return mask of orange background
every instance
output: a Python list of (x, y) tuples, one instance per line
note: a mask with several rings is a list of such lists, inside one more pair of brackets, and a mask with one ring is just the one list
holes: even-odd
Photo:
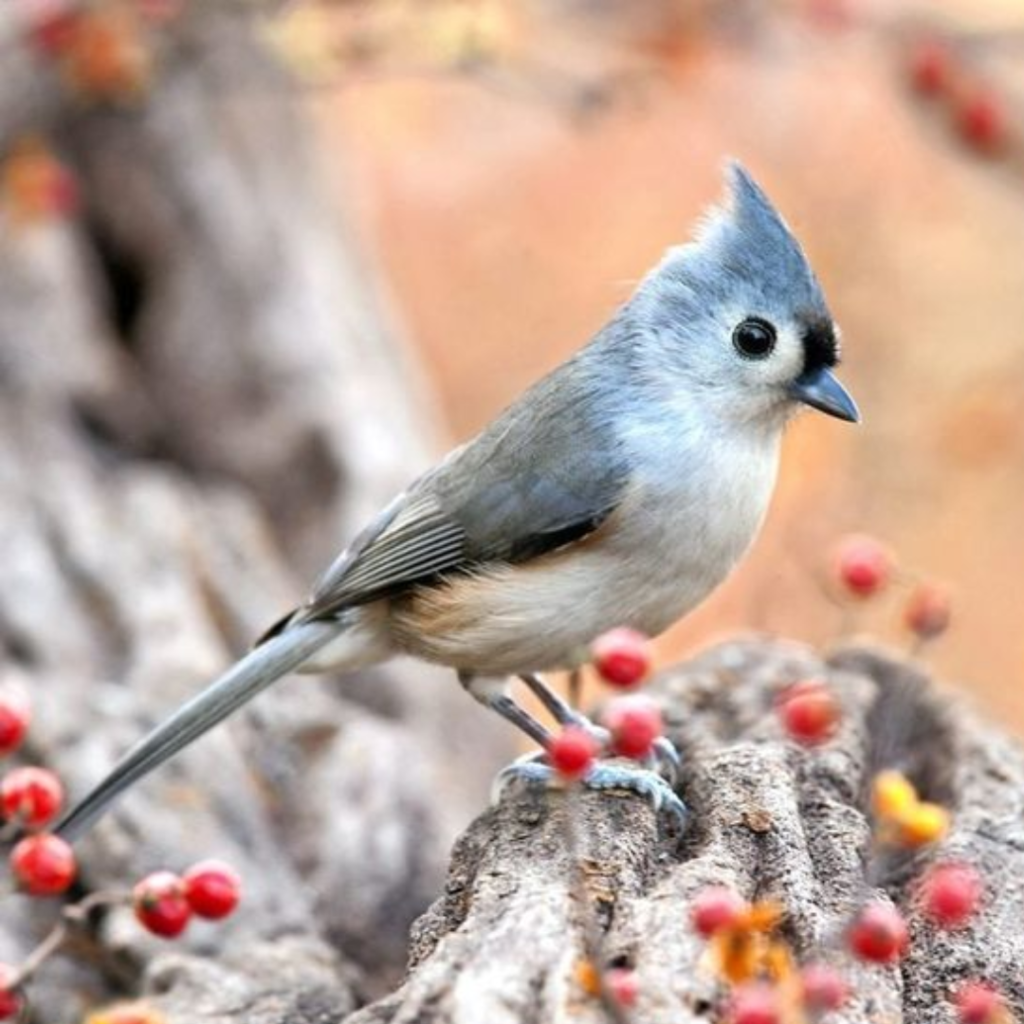
[[(871, 531), (893, 545), (908, 578), (919, 574), (947, 581), (955, 588), (955, 627), (928, 652), (944, 676), (969, 688), (992, 713), (1024, 730), (1023, 635), (1014, 590), (1024, 573), (1024, 425), (1024, 179), (1013, 156), (998, 160), (971, 152), (952, 130), (947, 113), (908, 88), (903, 24), (861, 5), (852, 26), (823, 18), (839, 6), (817, 2), (813, 10), (775, 8), (748, 27), (698, 19), (585, 21), (572, 29), (526, 18), (504, 24), (507, 46), (523, 64), (513, 86), (470, 75), (413, 73), (400, 62), (386, 74), (359, 76), (312, 99), (340, 197), (374, 249), (413, 342), (422, 354), (452, 440), (467, 438), (535, 378), (587, 339), (667, 245), (684, 239), (703, 207), (719, 195), (721, 162), (727, 154), (742, 158), (774, 198), (807, 248), (845, 333), (844, 378), (861, 404), (865, 423), (857, 428), (807, 414), (791, 430), (774, 508), (753, 553), (725, 587), (660, 642), (666, 660), (734, 631), (762, 628), (822, 644), (836, 638), (842, 615), (822, 594), (821, 579), (833, 538), (850, 529)], [(858, 615), (858, 626), (889, 642), (907, 644), (898, 624), (903, 587)], [(1012, 100), (1015, 63), (996, 44), (972, 55), (973, 68)], [(611, 102), (580, 115), (563, 96), (589, 80), (608, 81)], [(998, 25), (1020, 5), (987, 5), (985, 14)], [(955, 4), (940, 13), (957, 31), (982, 27), (956, 20)]]

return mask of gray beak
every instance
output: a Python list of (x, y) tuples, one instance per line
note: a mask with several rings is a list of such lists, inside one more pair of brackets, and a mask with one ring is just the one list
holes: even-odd
[(850, 394), (829, 369), (823, 367), (804, 373), (789, 386), (789, 393), (792, 398), (836, 418), (855, 423), (860, 421), (859, 410)]

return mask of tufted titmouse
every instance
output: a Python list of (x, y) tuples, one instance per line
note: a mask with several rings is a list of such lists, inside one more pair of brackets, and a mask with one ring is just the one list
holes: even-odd
[(815, 276), (796, 240), (762, 191), (740, 165), (727, 169), (730, 202), (707, 217), (693, 242), (672, 249), (589, 344), (527, 391), (476, 438), (451, 453), (386, 507), (324, 574), (307, 602), (272, 628), (246, 656), (138, 744), (67, 817), (58, 830), (69, 839), (82, 833), (120, 793), (288, 672), (362, 668), (403, 652), (453, 667), (472, 694), (544, 745), (550, 734), (493, 681), (521, 676), (561, 721), (572, 715), (535, 673), (578, 666), (596, 635), (621, 624), (656, 636), (700, 602), (724, 578), (752, 542), (766, 511), (775, 481), (783, 427), (802, 403), (849, 422), (859, 419), (855, 403), (831, 372), (839, 359), (836, 329)]

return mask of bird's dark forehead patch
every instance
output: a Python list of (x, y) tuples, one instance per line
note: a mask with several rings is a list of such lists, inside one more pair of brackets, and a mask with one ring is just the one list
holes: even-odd
[(839, 361), (839, 344), (834, 325), (831, 319), (820, 317), (805, 318), (803, 332), (804, 358), (804, 373), (836, 366)]

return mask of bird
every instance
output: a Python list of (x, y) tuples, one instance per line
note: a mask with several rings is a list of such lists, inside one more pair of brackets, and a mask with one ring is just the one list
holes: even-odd
[[(453, 668), (469, 694), (545, 747), (553, 734), (510, 695), (510, 679), (521, 678), (560, 723), (589, 723), (546, 684), (541, 673), (578, 667), (595, 637), (622, 625), (655, 637), (702, 602), (732, 571), (759, 532), (775, 486), (784, 427), (805, 406), (852, 423), (860, 419), (856, 403), (834, 373), (840, 357), (840, 335), (814, 270), (782, 216), (742, 163), (726, 163), (724, 200), (708, 209), (688, 242), (671, 247), (589, 342), (525, 392), (474, 438), (451, 452), (386, 506), (323, 573), (308, 599), (269, 629), (246, 655), (138, 743), (59, 824), (56, 832), (71, 841), (86, 831), (127, 789), (289, 672), (355, 671), (403, 654)], [(629, 786), (685, 811), (662, 772), (596, 768), (586, 784)], [(526, 779), (544, 775), (543, 753), (519, 769)]]

